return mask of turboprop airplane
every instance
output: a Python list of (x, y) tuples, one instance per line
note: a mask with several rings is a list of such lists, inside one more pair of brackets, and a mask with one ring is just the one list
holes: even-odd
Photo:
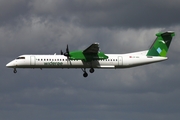
[(6, 65), (6, 67), (14, 69), (14, 73), (17, 73), (17, 68), (38, 68), (42, 69), (47, 68), (81, 68), (83, 72), (83, 76), (85, 77), (89, 76), (85, 69), (89, 68), (89, 72), (93, 74), (95, 68), (106, 69), (110, 69), (127, 68), (144, 65), (148, 64), (162, 61), (167, 60), (167, 53), (172, 39), (175, 34), (173, 31), (169, 31), (165, 32), (160, 32), (156, 34), (157, 37), (152, 45), (149, 50), (123, 54), (103, 54), (105, 53), (99, 51), (99, 43), (94, 43), (84, 50), (74, 51), (69, 51), (68, 45), (67, 44), (66, 52), (64, 54), (61, 50), (61, 55), (55, 55), (57, 54), (51, 55), (22, 55), (18, 57), (14, 60), (10, 62)]

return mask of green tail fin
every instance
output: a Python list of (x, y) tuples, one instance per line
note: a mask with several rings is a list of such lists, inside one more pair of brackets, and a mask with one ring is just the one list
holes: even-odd
[(175, 37), (175, 33), (172, 31), (166, 31), (168, 32), (161, 33), (161, 32), (156, 34), (157, 38), (156, 39), (150, 48), (147, 54), (147, 56), (157, 56), (166, 57), (171, 41), (173, 37), (174, 35)]

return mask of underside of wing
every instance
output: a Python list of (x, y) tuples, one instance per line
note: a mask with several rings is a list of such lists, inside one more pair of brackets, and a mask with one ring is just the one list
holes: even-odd
[(98, 54), (99, 50), (99, 43), (93, 43), (93, 44), (88, 47), (88, 48), (83, 51), (84, 54)]

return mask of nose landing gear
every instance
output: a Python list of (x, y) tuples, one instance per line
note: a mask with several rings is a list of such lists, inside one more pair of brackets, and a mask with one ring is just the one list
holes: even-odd
[(17, 71), (15, 67), (13, 72), (16, 73), (17, 73)]

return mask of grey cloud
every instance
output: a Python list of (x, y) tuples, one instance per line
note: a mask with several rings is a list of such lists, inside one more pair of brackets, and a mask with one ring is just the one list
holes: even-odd
[(168, 1), (142, 1), (138, 0), (131, 2), (133, 1), (120, 1), (114, 0), (110, 2), (105, 0), (95, 1), (83, 1), (79, 0), (75, 1), (56, 1), (58, 0), (51, 1), (47, 1), (42, 4), (41, 0), (37, 0), (39, 1), (33, 1), (31, 5), (32, 14), (52, 16), (59, 16), (65, 20), (70, 20), (75, 17), (78, 24), (90, 27), (104, 27), (127, 28), (138, 28), (159, 27), (172, 25), (179, 24), (179, 17), (174, 18), (173, 16), (177, 14), (177, 11), (179, 11), (179, 2), (175, 0), (170, 2)]
[(3, 26), (7, 24), (14, 24), (17, 22), (14, 20), (20, 16), (23, 16), (27, 14), (28, 14), (28, 1), (20, 0), (8, 0), (10, 1), (5, 0), (1, 0), (0, 3), (0, 26)]
[[(66, 21), (72, 21), (79, 25), (90, 27), (98, 27), (121, 28), (149, 28), (167, 26), (172, 26), (178, 24), (180, 18), (176, 15), (179, 10), (179, 5), (180, 3), (176, 0), (169, 2), (168, 0), (164, 1), (161, 0), (157, 1), (142, 1), (138, 0), (134, 1), (126, 1), (120, 0), (122, 1), (115, 0), (111, 1), (103, 0), (97, 0), (87, 1), (77, 0), (73, 1), (69, 0), (60, 0), (62, 1), (54, 0), (38, 0), (24, 1), (20, 0), (8, 1), (3, 0), (1, 3), (1, 26), (5, 23), (11, 23), (16, 24), (16, 19), (22, 16), (26, 17), (31, 15), (44, 17), (46, 20), (49, 16), (54, 18), (52, 19), (60, 19)], [(172, 16), (176, 16), (175, 18)]]

